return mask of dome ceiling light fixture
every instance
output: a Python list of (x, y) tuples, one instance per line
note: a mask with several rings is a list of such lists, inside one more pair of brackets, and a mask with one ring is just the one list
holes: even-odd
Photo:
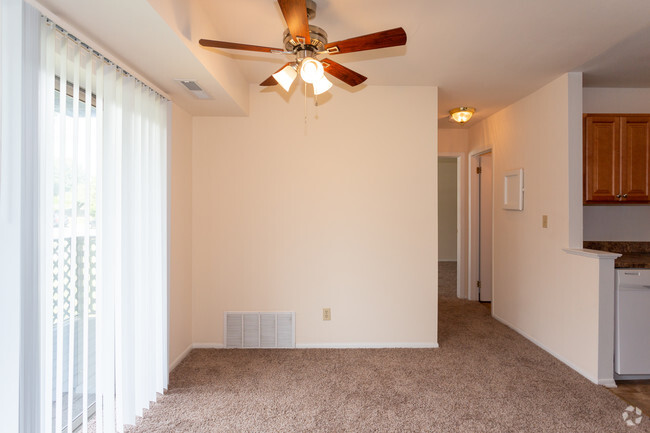
[(469, 107), (460, 107), (450, 110), (449, 113), (453, 120), (460, 124), (463, 124), (470, 120), (475, 112), (475, 108)]
[(332, 88), (332, 84), (323, 73), (327, 73), (352, 86), (357, 86), (368, 78), (328, 58), (325, 60), (317, 58), (322, 55), (335, 55), (391, 47), (405, 45), (407, 39), (406, 32), (400, 27), (335, 42), (328, 42), (328, 34), (321, 28), (308, 23), (316, 14), (316, 3), (312, 0), (277, 0), (288, 27), (283, 34), (284, 49), (214, 40), (200, 39), (198, 44), (207, 48), (231, 49), (290, 55), (293, 56), (293, 60), (287, 63), (260, 84), (262, 86), (271, 86), (279, 84), (287, 93), (298, 74), (305, 83), (312, 84), (315, 96)]

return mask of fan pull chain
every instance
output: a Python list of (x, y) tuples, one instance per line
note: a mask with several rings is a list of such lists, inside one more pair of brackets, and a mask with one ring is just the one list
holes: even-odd
[(307, 133), (307, 126), (308, 116), (307, 112), (308, 108), (307, 101), (307, 84), (305, 81), (304, 86), (304, 95), (305, 99), (304, 100), (305, 114), (304, 118), (305, 124), (305, 136)]

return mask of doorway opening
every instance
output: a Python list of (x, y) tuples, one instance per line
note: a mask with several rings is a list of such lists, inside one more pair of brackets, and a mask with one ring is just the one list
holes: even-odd
[(458, 160), (454, 157), (438, 156), (438, 249), (439, 291), (444, 291), (446, 296), (457, 296), (458, 266), (458, 195)]
[(492, 246), (493, 226), (492, 222), (493, 214), (493, 185), (492, 154), (491, 149), (473, 154), (470, 159), (470, 234), (470, 257), (468, 299), (488, 303), (492, 301)]
[(451, 293), (447, 294), (459, 298), (467, 298), (467, 206), (467, 153), (440, 152), (438, 156), (438, 218), (439, 260), (438, 264), (439, 272), (439, 290), (446, 290)]

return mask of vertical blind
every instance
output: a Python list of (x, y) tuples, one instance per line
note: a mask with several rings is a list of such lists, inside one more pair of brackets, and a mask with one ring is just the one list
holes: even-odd
[(122, 432), (125, 424), (131, 424), (167, 385), (167, 238), (167, 101), (159, 95), (87, 46), (44, 18), (41, 25), (40, 108), (39, 118), (41, 238), (40, 278), (44, 323), (42, 347), (45, 369), (43, 384), (45, 402), (42, 420), (46, 432), (72, 431), (80, 425), (85, 433), (94, 412), (97, 432)]

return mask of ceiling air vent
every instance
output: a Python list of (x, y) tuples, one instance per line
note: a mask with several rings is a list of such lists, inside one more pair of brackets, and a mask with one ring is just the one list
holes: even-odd
[(192, 95), (198, 99), (212, 99), (210, 95), (209, 95), (200, 87), (196, 81), (193, 80), (177, 79), (175, 81), (179, 82), (185, 89), (189, 91)]

